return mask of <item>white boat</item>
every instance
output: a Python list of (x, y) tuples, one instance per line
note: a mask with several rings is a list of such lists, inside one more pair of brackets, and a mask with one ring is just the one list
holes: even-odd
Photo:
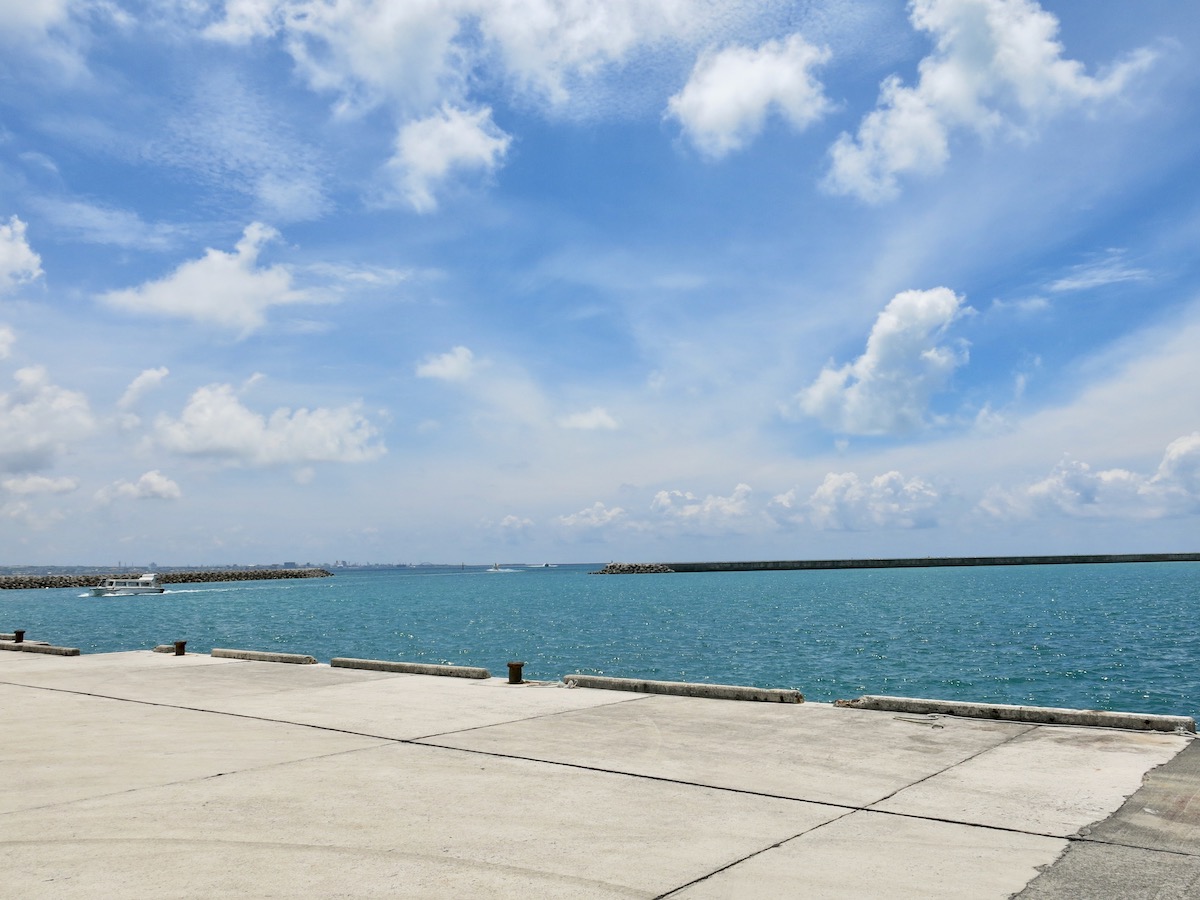
[(157, 583), (157, 575), (153, 573), (147, 573), (135, 578), (107, 578), (101, 585), (91, 588), (92, 596), (117, 596), (141, 594), (162, 594), (165, 589)]

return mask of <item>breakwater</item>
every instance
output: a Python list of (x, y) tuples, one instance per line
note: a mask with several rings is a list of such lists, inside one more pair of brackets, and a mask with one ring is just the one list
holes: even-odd
[(1144, 554), (1047, 555), (1039, 556), (943, 557), (822, 560), (718, 562), (611, 563), (593, 574), (633, 574), (772, 571), (779, 570), (813, 570), (987, 566), (1011, 566), (1161, 562), (1200, 562), (1200, 553), (1149, 553)]
[[(159, 584), (183, 584), (217, 582), (332, 577), (332, 573), (322, 568), (270, 568), (258, 569), (179, 570), (158, 573)], [(137, 578), (142, 572), (122, 573), (96, 573), (0, 575), (0, 589), (90, 588), (99, 585), (107, 578)]]

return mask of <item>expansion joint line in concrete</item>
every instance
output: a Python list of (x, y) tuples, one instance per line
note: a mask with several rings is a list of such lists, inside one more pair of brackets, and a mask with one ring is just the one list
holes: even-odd
[[(977, 758), (1015, 741), (1023, 737), (1035, 728), (1035, 725), (1030, 725), (1001, 742), (981, 749), (936, 771), (932, 772), (917, 780), (898, 788), (890, 793), (874, 801), (865, 808), (869, 809), (894, 797), (900, 793), (941, 775)], [(881, 810), (870, 810), (876, 812), (888, 812)]]
[(859, 811), (853, 808), (846, 808), (842, 814), (812, 827), (754, 851), (736, 860), (730, 862), (690, 881), (673, 888), (666, 892), (655, 896), (652, 900), (664, 900), (698, 884), (702, 883), (724, 872), (732, 869), (748, 861), (816, 831), (826, 826), (839, 821)]
[[(496, 723), (487, 723), (464, 728), (454, 729), (411, 738), (404, 740), (411, 743), (429, 741), (445, 737), (468, 734), (472, 732), (496, 727)], [(541, 720), (580, 713), (580, 709), (564, 709), (518, 718), (507, 720), (502, 724), (507, 725)], [(629, 697), (621, 697), (608, 702), (590, 707), (590, 709), (597, 709), (606, 708), (621, 703), (629, 703), (652, 699), (656, 695), (646, 694)], [(426, 746), (440, 746), (433, 744), (426, 744)]]

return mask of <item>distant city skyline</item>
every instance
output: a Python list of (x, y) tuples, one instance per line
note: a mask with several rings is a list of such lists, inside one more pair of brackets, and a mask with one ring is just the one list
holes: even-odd
[(153, 559), (165, 566), (251, 564), (262, 559), (601, 562), (1182, 552), (1200, 550), (1200, 232), (1198, 19), (1187, 5), (966, 0), (728, 3), (713, 0), (430, 2), (58, 0), (0, 6), (0, 566), (107, 565), (114, 559)]

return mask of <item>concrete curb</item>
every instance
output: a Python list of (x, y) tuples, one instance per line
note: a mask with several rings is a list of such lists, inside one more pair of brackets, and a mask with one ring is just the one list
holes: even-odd
[(577, 687), (684, 696), (715, 699), (791, 703), (802, 703), (804, 698), (800, 691), (783, 689), (771, 689), (741, 686), (632, 679), (580, 674), (563, 675), (562, 681), (569, 686)]
[(310, 665), (318, 663), (314, 657), (307, 655), (277, 652), (224, 649), (214, 648), (211, 652), (211, 657), (256, 661), (260, 661)]
[(449, 665), (412, 663), (399, 661), (390, 661), (349, 658), (333, 658), (329, 664), (333, 667), (337, 667), (409, 674), (456, 677), (474, 679), (487, 679), (491, 677), (490, 672), (484, 668)]
[(5, 641), (0, 643), (0, 650), (5, 650), (63, 656), (79, 656), (82, 652), (77, 648), (73, 648), (53, 646), (42, 642), (32, 642), (26, 641), (19, 643)]
[(1158, 715), (1105, 711), (979, 703), (886, 696), (865, 695), (853, 700), (837, 700), (834, 704), (838, 707), (919, 714), (937, 714), (977, 718), (984, 718), (1029, 723), (1103, 727), (1123, 729), (1168, 732), (1196, 732), (1195, 719), (1185, 716)]

